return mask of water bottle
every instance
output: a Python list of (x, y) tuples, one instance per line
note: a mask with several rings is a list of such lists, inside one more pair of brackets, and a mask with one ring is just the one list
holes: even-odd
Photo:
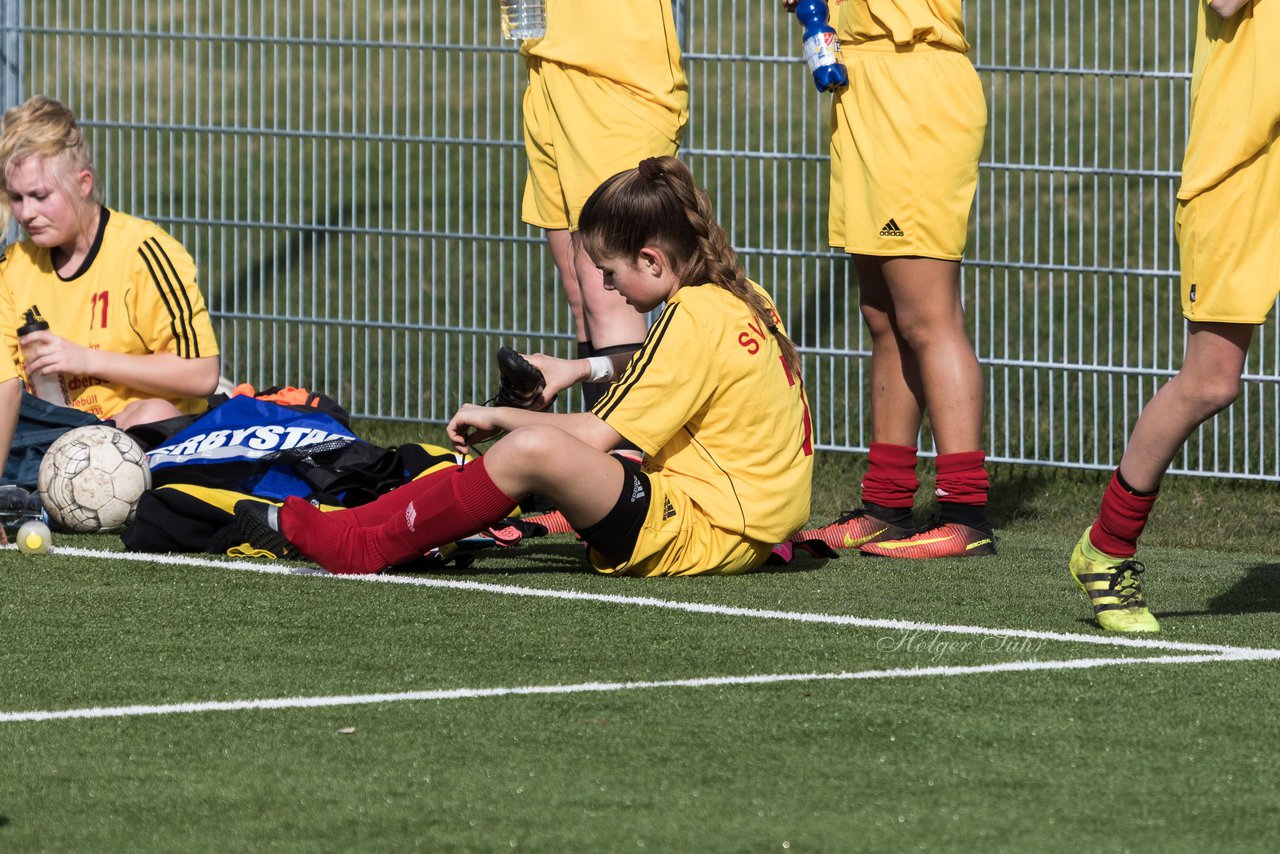
[[(41, 374), (26, 369), (27, 379), (33, 394), (42, 400), (59, 405), (69, 405), (65, 391), (65, 383), (61, 373), (53, 374)], [(32, 305), (24, 314), (24, 323), (17, 331), (17, 335), (20, 340), (25, 336), (35, 332), (49, 330), (49, 324), (40, 314), (37, 306)], [(33, 355), (23, 347), (24, 363), (29, 363)]]
[(546, 0), (500, 0), (503, 37), (513, 40), (521, 40), (545, 37), (546, 28)]
[(816, 86), (821, 93), (848, 86), (847, 72), (839, 57), (839, 42), (835, 31), (829, 24), (829, 11), (827, 3), (822, 0), (802, 0), (794, 10), (798, 20), (804, 26), (803, 49), (805, 59), (811, 69)]

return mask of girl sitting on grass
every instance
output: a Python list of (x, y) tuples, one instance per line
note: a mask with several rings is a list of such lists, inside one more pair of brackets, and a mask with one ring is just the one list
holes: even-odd
[[(58, 403), (112, 422), (121, 429), (203, 410), (220, 377), (219, 353), (209, 315), (197, 284), (196, 265), (182, 245), (157, 225), (104, 206), (90, 147), (70, 109), (52, 98), (36, 96), (4, 113), (0, 145), (0, 186), (8, 205), (0, 205), (0, 232), (15, 220), (26, 236), (0, 255), (0, 328), (10, 359), (0, 358), (0, 384), (13, 369), (31, 384), (37, 375), (61, 378)], [(38, 313), (49, 326), (19, 338), (16, 331)], [(0, 435), (6, 454), (9, 443)]]
[[(591, 564), (602, 573), (642, 576), (745, 573), (763, 564), (773, 546), (794, 534), (808, 517), (812, 472), (812, 432), (796, 352), (766, 291), (746, 278), (704, 192), (697, 188), (687, 167), (675, 157), (657, 157), (607, 179), (585, 202), (578, 238), (611, 289), (642, 313), (666, 304), (642, 346), (591, 412), (562, 414), (464, 404), (446, 430), (459, 451), (506, 431), (481, 459), (414, 481), (362, 507), (323, 513), (301, 499), (290, 498), (281, 507), (247, 499), (235, 507), (242, 533), (253, 545), (281, 556), (302, 555), (334, 573), (371, 573), (414, 560), (432, 548), (480, 531), (508, 515), (523, 497), (535, 491), (550, 498), (588, 545)], [(626, 438), (646, 452), (643, 466), (607, 453)]]

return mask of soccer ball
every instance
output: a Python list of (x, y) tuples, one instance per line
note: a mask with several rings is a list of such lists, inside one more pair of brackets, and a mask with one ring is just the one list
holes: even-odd
[(56, 528), (77, 533), (90, 533), (120, 529), (132, 521), (141, 495), (152, 483), (142, 447), (123, 431), (101, 424), (72, 429), (55, 440), (42, 460), (38, 476), (38, 490), (51, 521)]

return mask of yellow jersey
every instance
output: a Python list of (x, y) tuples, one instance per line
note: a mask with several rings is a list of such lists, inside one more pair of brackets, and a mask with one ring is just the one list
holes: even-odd
[(639, 97), (679, 116), (682, 124), (688, 119), (688, 85), (681, 63), (681, 57), (670, 0), (617, 0), (605, 3), (600, 0), (546, 0), (547, 28), (544, 38), (523, 41), (521, 52), (526, 56), (574, 67), (622, 85)]
[(842, 47), (852, 47), (872, 41), (885, 40), (897, 45), (928, 43), (967, 53), (970, 44), (966, 40), (961, 0), (837, 0), (834, 25)]
[[(28, 309), (35, 305), (48, 323), (51, 332), (81, 346), (130, 355), (171, 353), (187, 359), (220, 355), (209, 316), (197, 284), (195, 263), (181, 244), (155, 224), (103, 207), (93, 247), (79, 271), (64, 280), (53, 267), (49, 251), (28, 240), (8, 246), (0, 260), (0, 325), (11, 361), (22, 371), (22, 359), (16, 334)], [(94, 376), (69, 376), (65, 378), (70, 406), (108, 420), (130, 403), (158, 396)], [(167, 398), (184, 414), (203, 411), (205, 398)]]
[(806, 397), (799, 377), (793, 376), (783, 361), (776, 337), (759, 323), (745, 302), (717, 285), (682, 286), (667, 304), (623, 374), (591, 411), (646, 453), (645, 470), (658, 477), (667, 477), (700, 508), (714, 526), (762, 544), (784, 542), (808, 520), (813, 466), (813, 436)]
[(1209, 9), (1206, 0), (1200, 0), (1191, 92), (1191, 122), (1178, 198), (1186, 201), (1221, 182), (1224, 178), (1273, 143), (1280, 134), (1280, 75), (1273, 52), (1280, 48), (1280, 7), (1275, 0), (1247, 3), (1226, 19)]

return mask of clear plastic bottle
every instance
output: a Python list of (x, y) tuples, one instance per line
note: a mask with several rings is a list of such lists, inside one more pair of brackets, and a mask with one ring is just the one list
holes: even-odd
[(519, 40), (545, 37), (546, 28), (546, 0), (500, 0), (503, 36), (508, 39)]
[(811, 69), (815, 84), (820, 92), (832, 91), (848, 85), (847, 71), (839, 57), (839, 43), (836, 32), (829, 24), (829, 9), (827, 3), (820, 0), (802, 0), (794, 10), (798, 20), (804, 26), (803, 47), (805, 59)]
[[(33, 394), (43, 400), (58, 405), (68, 405), (65, 389), (65, 382), (62, 374), (44, 374), (28, 372), (27, 377)], [(32, 333), (49, 329), (49, 324), (40, 314), (38, 308), (33, 305), (24, 314), (24, 324), (17, 331), (18, 340)], [(31, 357), (24, 346), (23, 351), (24, 367)]]

